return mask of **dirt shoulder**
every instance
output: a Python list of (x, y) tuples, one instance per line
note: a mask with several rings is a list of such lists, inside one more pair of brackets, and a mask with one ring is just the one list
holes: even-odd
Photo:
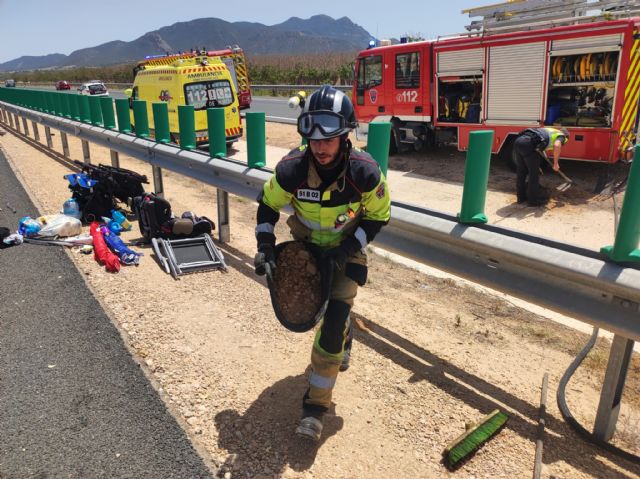
[[(293, 433), (300, 409), (313, 333), (298, 334), (285, 331), (275, 319), (264, 280), (253, 273), (255, 202), (231, 196), (231, 242), (220, 245), (230, 269), (227, 274), (218, 271), (187, 275), (175, 281), (160, 268), (150, 248), (141, 248), (145, 255), (139, 267), (124, 267), (119, 274), (109, 274), (91, 258), (69, 249), (69, 254), (137, 357), (144, 362), (145, 370), (190, 436), (220, 466), (219, 477), (286, 478), (530, 477), (533, 467), (540, 389), (544, 372), (550, 376), (543, 474), (545, 478), (609, 478), (640, 477), (640, 468), (585, 442), (564, 423), (553, 399), (558, 381), (588, 337), (543, 318), (498, 297), (449, 279), (429, 276), (371, 253), (370, 279), (357, 297), (353, 315), (363, 327), (356, 330), (352, 367), (339, 377), (321, 443), (316, 448), (300, 443)], [(70, 194), (62, 177), (71, 170), (60, 154), (47, 153), (11, 133), (0, 136), (0, 145), (41, 212), (57, 212)], [(508, 425), (456, 473), (449, 473), (440, 463), (442, 448), (473, 422), (496, 407), (510, 414)], [(568, 402), (577, 420), (592, 428), (609, 346), (602, 340), (567, 388)], [(188, 210), (216, 219), (216, 189), (169, 172), (164, 173), (165, 194), (177, 214)], [(615, 442), (640, 454), (640, 368), (635, 360), (628, 377)], [(269, 124), (267, 130), (268, 143), (288, 148), (289, 130)], [(121, 155), (121, 165), (152, 177), (149, 165)], [(92, 162), (109, 164), (108, 150), (91, 145)], [(79, 140), (69, 137), (72, 158), (83, 158)], [(275, 232), (282, 242), (289, 236), (281, 220)], [(137, 230), (124, 234), (130, 241), (140, 236)]]

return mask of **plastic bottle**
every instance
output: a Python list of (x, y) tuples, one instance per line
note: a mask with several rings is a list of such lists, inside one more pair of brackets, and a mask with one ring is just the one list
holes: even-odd
[(79, 206), (77, 202), (74, 198), (70, 198), (64, 202), (63, 207), (63, 214), (69, 216), (73, 217), (77, 219), (81, 219), (81, 214)]
[(122, 228), (122, 230), (127, 231), (131, 230), (132, 226), (130, 222), (127, 220), (126, 216), (119, 211), (115, 210), (111, 210), (112, 219), (119, 224)]
[(27, 237), (31, 237), (37, 235), (40, 230), (42, 226), (38, 221), (32, 218), (27, 216), (20, 219), (19, 223), (18, 232), (22, 235)]

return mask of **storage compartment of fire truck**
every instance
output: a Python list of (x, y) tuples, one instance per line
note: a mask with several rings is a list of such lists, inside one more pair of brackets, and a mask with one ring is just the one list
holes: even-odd
[(438, 120), (442, 122), (461, 123), (480, 123), (481, 102), (482, 90), (482, 77), (468, 76), (452, 76), (438, 78)]
[(619, 55), (619, 51), (592, 51), (587, 53), (553, 54), (550, 58), (547, 108), (546, 112), (545, 125), (559, 125), (567, 127), (611, 127), (612, 117), (612, 110), (614, 101)]

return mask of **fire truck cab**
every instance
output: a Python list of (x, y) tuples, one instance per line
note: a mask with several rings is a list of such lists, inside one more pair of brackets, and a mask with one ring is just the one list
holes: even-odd
[(412, 147), (418, 150), (425, 144), (456, 143), (460, 150), (466, 150), (470, 131), (494, 130), (493, 151), (510, 160), (513, 140), (519, 132), (529, 127), (552, 125), (567, 127), (573, 137), (562, 150), (562, 158), (615, 163), (635, 140), (638, 127), (638, 106), (640, 71), (640, 18), (630, 18), (497, 33), (471, 33), (450, 38), (393, 45), (364, 50), (357, 56), (353, 98), (359, 125), (358, 136), (366, 135), (370, 121), (390, 121), (392, 125), (391, 150)]

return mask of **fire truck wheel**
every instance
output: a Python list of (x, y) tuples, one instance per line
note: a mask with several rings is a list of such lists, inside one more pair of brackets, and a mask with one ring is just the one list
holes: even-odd
[(498, 158), (507, 165), (510, 170), (514, 172), (516, 171), (516, 166), (514, 158), (514, 145), (515, 137), (511, 135), (505, 142), (498, 154)]
[(389, 153), (390, 155), (397, 154), (398, 152), (398, 135), (397, 133), (395, 124), (392, 123), (392, 126), (390, 134)]

